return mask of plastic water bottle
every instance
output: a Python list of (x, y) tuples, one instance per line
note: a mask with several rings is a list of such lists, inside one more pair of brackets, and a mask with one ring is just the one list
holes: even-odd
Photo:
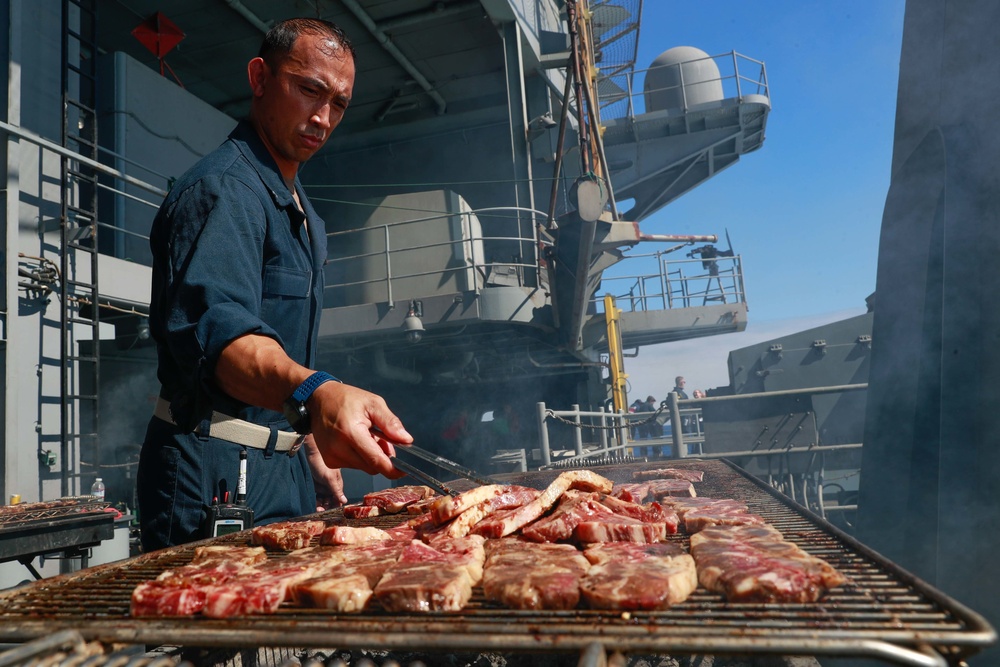
[(99, 476), (92, 485), (90, 493), (99, 501), (103, 501), (105, 497), (105, 486), (102, 480)]

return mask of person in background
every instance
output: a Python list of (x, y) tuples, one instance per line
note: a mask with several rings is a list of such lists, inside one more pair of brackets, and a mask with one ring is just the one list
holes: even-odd
[[(634, 414), (639, 412), (639, 408), (643, 405), (643, 401), (637, 398), (628, 408), (629, 413)], [(640, 429), (636, 426), (632, 425), (630, 428), (630, 439), (635, 440), (641, 437)], [(634, 421), (630, 423), (634, 423)]]
[[(691, 416), (692, 433), (693, 432), (701, 436), (704, 432), (704, 421), (702, 409), (702, 405), (697, 405), (698, 412)], [(697, 389), (693, 391), (692, 397), (695, 399), (706, 398), (708, 394), (703, 390)], [(694, 446), (689, 444), (689, 453), (695, 453), (690, 450)]]
[(688, 399), (688, 396), (685, 391), (685, 386), (686, 382), (684, 376), (677, 376), (675, 379), (675, 386), (671, 391), (678, 394), (678, 399)]
[(141, 449), (137, 480), (142, 546), (147, 551), (202, 538), (207, 510), (214, 499), (235, 498), (241, 451), (248, 452), (247, 504), (261, 525), (317, 511), (317, 491), (337, 503), (345, 503), (340, 467), (400, 478), (390, 460), (395, 444), (409, 444), (413, 440), (380, 396), (339, 382), (331, 375), (315, 369), (327, 247), (325, 225), (310, 204), (297, 177), (299, 167), (322, 147), (341, 120), (351, 100), (355, 76), (354, 49), (339, 26), (317, 19), (288, 19), (277, 24), (266, 34), (258, 56), (249, 61), (247, 69), (251, 98), (249, 118), (239, 123), (224, 143), (178, 179), (158, 211), (149, 237), (153, 256), (150, 329), (156, 343), (161, 391)]
[[(685, 400), (689, 398), (685, 390), (686, 382), (684, 376), (677, 376), (675, 379), (675, 385), (671, 392), (676, 393), (679, 400)], [(693, 431), (693, 425), (692, 418), (688, 415), (686, 415), (681, 418), (682, 433), (689, 433)]]
[[(657, 437), (662, 428), (660, 424), (654, 420), (638, 426), (641, 438), (650, 438)], [(636, 410), (637, 413), (643, 413), (643, 418), (648, 419), (650, 415), (645, 413), (654, 413), (656, 410), (656, 399), (650, 394), (643, 403)]]

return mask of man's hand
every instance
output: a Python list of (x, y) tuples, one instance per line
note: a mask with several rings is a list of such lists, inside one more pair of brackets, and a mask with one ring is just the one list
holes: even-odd
[(326, 382), (315, 391), (308, 402), (313, 437), (323, 461), (330, 468), (355, 468), (371, 474), (381, 474), (389, 478), (399, 478), (405, 474), (395, 469), (388, 457), (395, 455), (394, 445), (409, 445), (413, 439), (380, 396), (352, 386), (334, 382)]
[(303, 442), (306, 452), (307, 460), (311, 469), (317, 496), (317, 511), (322, 511), (347, 504), (348, 499), (344, 493), (344, 484), (340, 469), (328, 467), (324, 461), (312, 435), (307, 435)]
[[(413, 439), (380, 396), (355, 387), (335, 382), (327, 382), (317, 388), (307, 403), (313, 435), (322, 459), (330, 469), (355, 468), (371, 474), (381, 474), (392, 479), (405, 476), (392, 466), (388, 457), (394, 454), (394, 444), (405, 445), (412, 443)], [(283, 402), (313, 371), (290, 360), (277, 341), (267, 336), (248, 334), (231, 341), (222, 352), (215, 369), (215, 379), (220, 388), (232, 397), (249, 404), (280, 411)]]

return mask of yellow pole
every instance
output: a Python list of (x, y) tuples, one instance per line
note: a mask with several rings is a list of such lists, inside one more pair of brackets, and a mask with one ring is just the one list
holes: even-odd
[(617, 309), (614, 297), (610, 294), (606, 294), (604, 298), (604, 306), (608, 337), (610, 375), (612, 390), (613, 407), (616, 413), (621, 413), (627, 410), (626, 380), (628, 376), (624, 371), (624, 359), (623, 355), (620, 325), (622, 311)]

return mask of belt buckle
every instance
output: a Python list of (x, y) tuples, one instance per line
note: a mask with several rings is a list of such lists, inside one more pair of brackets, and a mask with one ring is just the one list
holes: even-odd
[(299, 435), (295, 440), (290, 448), (287, 452), (289, 457), (295, 456), (301, 447), (307, 435)]

